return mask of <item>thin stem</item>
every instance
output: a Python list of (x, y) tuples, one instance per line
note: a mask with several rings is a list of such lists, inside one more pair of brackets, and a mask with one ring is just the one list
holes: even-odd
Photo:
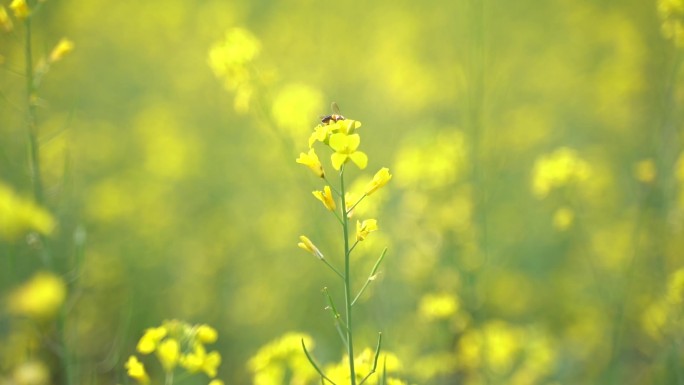
[(359, 383), (359, 385), (362, 385), (370, 376), (376, 372), (381, 346), (382, 338), (382, 333), (379, 333), (378, 340), (375, 353), (374, 359), (373, 366), (370, 371)]
[(331, 264), (324, 258), (321, 258), (321, 261), (324, 263), (332, 270), (342, 279), (344, 280), (345, 279), (344, 275), (340, 272)]
[(365, 198), (369, 195), (365, 194), (357, 201), (357, 202), (346, 211), (347, 213), (347, 214), (353, 211), (356, 206)]
[(39, 160), (39, 148), (37, 128), (37, 123), (34, 99), (36, 90), (35, 88), (33, 62), (32, 47), (32, 36), (31, 17), (25, 19), (26, 34), (25, 45), (25, 54), (26, 92), (27, 114), (27, 121), (29, 141), (29, 162), (34, 190), (34, 198), (37, 204), (42, 205), (44, 199)]
[(336, 385), (333, 381), (328, 378), (322, 371), (311, 356), (306, 347), (304, 341), (304, 339), (301, 340), (302, 347), (304, 351), (307, 358), (316, 371), (318, 372), (322, 379), (324, 379), (330, 382), (331, 384)]
[(337, 310), (333, 300), (328, 291), (326, 286), (323, 291), (329, 304), (328, 308), (331, 312), (335, 321), (335, 326), (338, 333), (344, 345), (347, 345), (347, 340), (343, 330), (343, 326), (346, 331), (346, 325), (343, 324), (340, 314)]
[(380, 256), (376, 262), (369, 275), (365, 283), (361, 289), (352, 302), (352, 306), (353, 306), (369, 285), (375, 278), (376, 273), (382, 261), (383, 260), (388, 249), (386, 248), (385, 247)]
[(350, 254), (349, 239), (348, 218), (346, 210), (344, 174), (344, 165), (342, 165), (340, 172), (340, 194), (342, 218), (343, 222), (344, 249), (345, 263), (345, 301), (346, 315), (347, 337), (347, 351), (349, 358), (349, 365), (351, 385), (356, 385), (356, 377), (354, 363), (353, 338), (352, 317), (352, 304), (350, 278)]

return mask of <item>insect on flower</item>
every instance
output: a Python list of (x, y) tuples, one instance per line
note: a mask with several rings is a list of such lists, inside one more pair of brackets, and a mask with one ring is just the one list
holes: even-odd
[(343, 120), (346, 118), (340, 114), (340, 111), (338, 106), (336, 102), (332, 102), (331, 106), (332, 114), (326, 116), (322, 116), (320, 121), (324, 124), (328, 124), (331, 122), (336, 122), (339, 120)]

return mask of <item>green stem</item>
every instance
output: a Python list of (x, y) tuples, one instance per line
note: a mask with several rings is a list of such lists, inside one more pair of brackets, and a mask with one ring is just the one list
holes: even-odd
[(42, 181), (40, 176), (39, 149), (36, 114), (34, 101), (35, 91), (32, 46), (31, 42), (32, 38), (31, 18), (30, 17), (25, 20), (26, 35), (25, 46), (25, 55), (26, 61), (25, 65), (26, 77), (26, 92), (27, 114), (27, 121), (29, 141), (29, 162), (33, 184), (34, 198), (37, 204), (42, 205), (44, 200)]
[(347, 344), (347, 351), (349, 358), (349, 368), (351, 385), (356, 385), (356, 377), (354, 363), (353, 338), (352, 315), (352, 304), (350, 278), (350, 251), (349, 240), (348, 217), (346, 211), (344, 173), (344, 164), (340, 171), (340, 188), (341, 210), (342, 214), (344, 243), (345, 267), (345, 296), (346, 318)]

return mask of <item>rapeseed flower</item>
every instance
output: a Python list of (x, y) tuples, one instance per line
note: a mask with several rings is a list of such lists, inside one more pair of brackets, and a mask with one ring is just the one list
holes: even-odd
[(317, 199), (321, 201), (326, 208), (331, 211), (335, 210), (336, 206), (335, 202), (333, 198), (332, 193), (330, 186), (325, 186), (323, 191), (314, 191), (313, 194)]
[(56, 226), (56, 222), (50, 213), (41, 207), (31, 201), (18, 196), (7, 186), (0, 182), (0, 239), (3, 239), (12, 241), (30, 231), (34, 231), (46, 235), (51, 234)]
[(9, 7), (13, 12), (16, 18), (23, 20), (30, 16), (30, 10), (25, 0), (13, 0)]
[(10, 32), (13, 28), (13, 24), (4, 6), (0, 5), (0, 27), (6, 32)]
[(48, 272), (38, 272), (27, 282), (10, 293), (8, 299), (8, 309), (10, 313), (26, 316), (36, 319), (45, 319), (53, 317), (61, 307), (66, 297), (67, 291), (66, 284), (62, 278)]
[(161, 342), (158, 346), (156, 351), (159, 359), (163, 367), (166, 372), (171, 372), (176, 366), (178, 362), (180, 353), (180, 344), (176, 339), (172, 338), (167, 338)]
[(321, 163), (313, 148), (311, 148), (307, 154), (304, 153), (300, 153), (299, 157), (296, 162), (304, 165), (310, 168), (318, 177), (323, 178), (325, 174)]
[(303, 235), (300, 238), (301, 242), (298, 243), (298, 247), (299, 247), (309, 252), (319, 259), (323, 260), (324, 258), (323, 254), (321, 253), (317, 247), (313, 244), (309, 238)]
[(168, 334), (168, 330), (164, 327), (156, 327), (147, 329), (144, 335), (142, 336), (137, 345), (137, 349), (140, 353), (145, 354), (149, 354), (153, 352), (157, 349), (159, 342)]
[(197, 338), (200, 342), (205, 343), (213, 343), (217, 341), (218, 335), (217, 331), (212, 327), (205, 324), (201, 324), (197, 329)]
[(366, 154), (357, 150), (360, 143), (360, 138), (358, 134), (346, 135), (348, 134), (340, 132), (331, 135), (329, 141), (330, 147), (336, 152), (331, 155), (332, 166), (338, 171), (344, 163), (351, 159), (360, 169), (364, 169), (367, 166), (368, 158)]
[(365, 191), (365, 195), (370, 196), (374, 192), (385, 185), (391, 180), (392, 176), (389, 172), (389, 168), (382, 168), (375, 174), (372, 180), (366, 187)]
[(74, 43), (70, 40), (63, 37), (53, 49), (50, 54), (49, 59), (49, 63), (54, 63), (60, 60), (67, 54), (74, 50)]
[(149, 377), (147, 374), (143, 364), (137, 359), (137, 357), (132, 355), (124, 365), (127, 370), (127, 374), (132, 378), (136, 380), (140, 385), (146, 385), (150, 383)]
[(356, 232), (356, 237), (357, 241), (361, 241), (365, 240), (368, 236), (370, 232), (376, 231), (378, 230), (377, 221), (376, 219), (369, 219), (362, 222), (357, 221)]

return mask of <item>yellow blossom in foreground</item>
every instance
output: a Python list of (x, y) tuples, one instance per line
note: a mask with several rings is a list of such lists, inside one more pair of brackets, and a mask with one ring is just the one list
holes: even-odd
[(357, 226), (356, 237), (357, 241), (362, 241), (366, 239), (370, 232), (378, 230), (377, 220), (373, 219), (369, 219), (362, 222), (357, 221)]
[(372, 180), (366, 187), (365, 191), (365, 195), (369, 196), (374, 192), (385, 185), (391, 180), (392, 176), (389, 172), (389, 168), (382, 168), (375, 174)]
[(7, 186), (0, 182), (0, 238), (8, 240), (14, 240), (28, 231), (36, 231), (42, 234), (51, 234), (56, 225), (54, 218), (45, 210), (32, 202), (18, 196)]
[(51, 377), (49, 368), (45, 363), (35, 360), (30, 360), (22, 363), (14, 369), (9, 383), (15, 385), (49, 385), (52, 383), (50, 377)]
[(309, 252), (321, 260), (325, 258), (319, 250), (311, 241), (308, 237), (302, 235), (300, 238), (301, 242), (298, 243), (298, 247), (299, 247)]
[(197, 337), (200, 342), (205, 343), (213, 343), (217, 341), (218, 335), (217, 330), (212, 327), (205, 324), (201, 324), (197, 329)]
[(25, 0), (13, 0), (11, 4), (9, 6), (12, 10), (16, 18), (23, 20), (24, 19), (28, 18), (30, 14), (30, 11), (28, 6)]
[(299, 157), (295, 162), (305, 165), (311, 169), (318, 177), (323, 178), (325, 174), (320, 161), (313, 148), (309, 150), (308, 154), (300, 153)]
[(159, 345), (156, 351), (159, 359), (166, 372), (171, 372), (176, 366), (178, 362), (180, 353), (180, 344), (176, 339), (170, 338), (162, 341)]
[(149, 384), (150, 380), (145, 370), (144, 366), (137, 358), (137, 357), (132, 355), (124, 365), (127, 370), (127, 374), (134, 379), (140, 384), (144, 385)]
[(344, 133), (337, 133), (330, 136), (329, 145), (336, 152), (331, 155), (331, 160), (333, 167), (338, 171), (346, 161), (350, 159), (361, 169), (365, 169), (367, 165), (368, 159), (366, 154), (357, 150), (360, 143), (360, 138), (358, 134), (354, 134), (348, 135)]
[(74, 50), (74, 44), (70, 39), (62, 38), (52, 51), (49, 57), (49, 62), (52, 63), (56, 62), (60, 60), (67, 54)]
[(224, 382), (222, 380), (218, 379), (214, 379), (209, 382), (209, 385), (224, 385)]
[(51, 273), (45, 272), (39, 272), (33, 276), (30, 280), (12, 292), (8, 298), (8, 309), (11, 313), (36, 318), (48, 318), (54, 316), (63, 303), (66, 297), (66, 285), (61, 278)]
[(140, 353), (145, 354), (151, 353), (156, 350), (158, 345), (162, 338), (166, 336), (168, 332), (166, 328), (162, 327), (148, 328), (143, 336), (142, 336), (137, 345), (137, 349)]
[(313, 191), (312, 193), (317, 199), (321, 201), (326, 208), (330, 211), (334, 211), (336, 207), (335, 202), (333, 198), (330, 186), (325, 186), (323, 191)]
[(6, 32), (10, 32), (13, 28), (13, 24), (4, 6), (0, 5), (0, 27)]

